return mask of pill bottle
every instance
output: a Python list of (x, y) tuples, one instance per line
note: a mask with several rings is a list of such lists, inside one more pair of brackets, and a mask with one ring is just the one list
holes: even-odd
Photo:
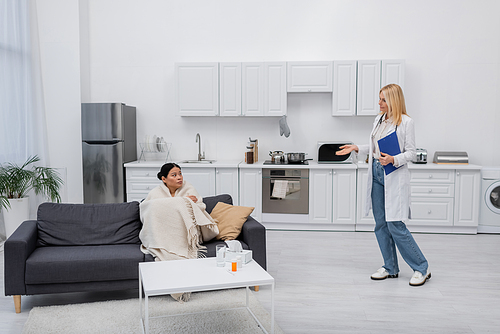
[(232, 271), (235, 272), (237, 271), (237, 260), (235, 257), (233, 260), (232, 258), (231, 265)]

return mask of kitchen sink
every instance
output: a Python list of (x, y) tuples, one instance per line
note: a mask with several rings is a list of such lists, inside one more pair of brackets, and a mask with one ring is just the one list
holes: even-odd
[(179, 162), (179, 163), (184, 164), (184, 163), (197, 164), (211, 164), (215, 162), (217, 160), (184, 160)]

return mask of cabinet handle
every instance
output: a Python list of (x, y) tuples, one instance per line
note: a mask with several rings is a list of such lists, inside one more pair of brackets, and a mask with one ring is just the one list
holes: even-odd
[(261, 174), (261, 171), (259, 169), (258, 174)]
[(332, 171), (330, 171), (329, 174), (332, 175)]
[(433, 193), (431, 192), (434, 190), (430, 189), (428, 191), (429, 193)]
[(335, 172), (334, 170), (333, 175), (336, 175), (336, 171)]
[(430, 210), (428, 210), (428, 214), (431, 214), (433, 212)]
[(217, 169), (216, 174), (219, 174), (219, 171)]
[(460, 176), (460, 172), (457, 172), (457, 176)]
[(149, 173), (146, 173), (146, 176), (149, 176)]
[(429, 178), (433, 178), (433, 175), (431, 174), (430, 173)]
[(313, 89), (308, 89), (308, 92), (311, 92), (312, 90)]

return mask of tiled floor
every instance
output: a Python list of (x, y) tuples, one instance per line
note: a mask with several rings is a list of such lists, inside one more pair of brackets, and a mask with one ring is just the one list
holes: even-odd
[[(353, 232), (322, 232), (268, 231), (268, 271), (276, 278), (275, 299), (276, 320), (285, 333), (457, 333), (496, 333), (500, 327), (500, 235), (471, 235), (413, 234), (429, 262), (433, 278), (422, 287), (412, 287), (407, 284), (413, 272), (400, 258), (400, 278), (381, 281), (370, 281), (370, 274), (380, 267), (382, 261), (373, 233)], [(136, 297), (137, 290), (111, 293), (68, 294), (22, 297), (22, 314), (15, 314), (12, 297), (0, 296), (0, 333), (21, 333), (30, 309), (35, 306)], [(270, 308), (270, 288), (262, 287), (256, 295), (265, 307)], [(1, 258), (1, 278), (3, 282), (3, 252)]]

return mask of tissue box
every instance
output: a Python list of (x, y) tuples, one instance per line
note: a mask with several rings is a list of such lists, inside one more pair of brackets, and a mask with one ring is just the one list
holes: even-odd
[(241, 256), (242, 262), (244, 264), (245, 264), (249, 263), (252, 259), (252, 251), (250, 250), (243, 250), (242, 252), (238, 252), (226, 251), (225, 256), (225, 258), (226, 262), (230, 262), (235, 258), (238, 256)]

